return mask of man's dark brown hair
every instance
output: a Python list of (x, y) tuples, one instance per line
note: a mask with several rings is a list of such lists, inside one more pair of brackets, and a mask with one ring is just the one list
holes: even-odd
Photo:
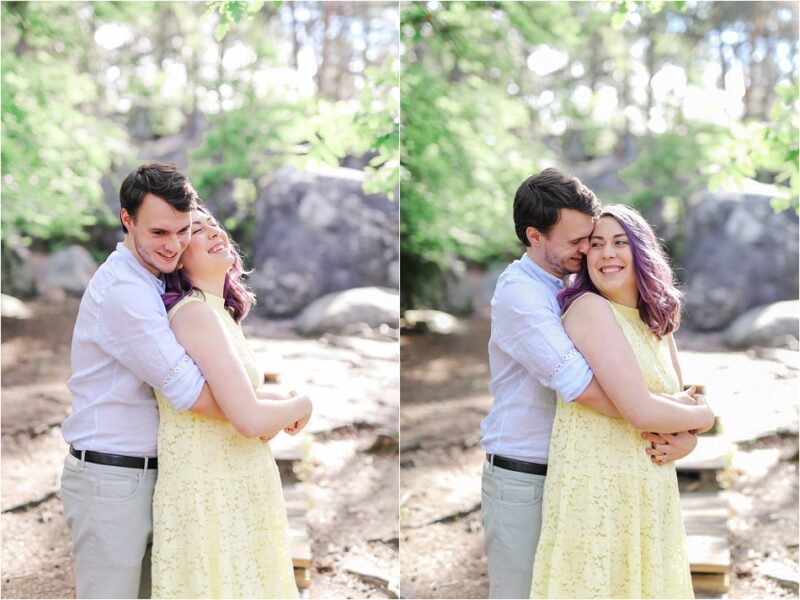
[[(120, 208), (125, 209), (135, 223), (137, 212), (145, 196), (150, 193), (164, 200), (178, 211), (185, 213), (189, 212), (198, 204), (198, 196), (188, 178), (174, 164), (160, 163), (151, 163), (137, 167), (124, 180), (120, 189)], [(123, 232), (128, 233), (126, 228), (120, 216)]]
[(602, 207), (595, 194), (577, 179), (554, 168), (548, 168), (524, 181), (516, 191), (513, 207), (513, 215), (516, 234), (525, 247), (530, 245), (525, 232), (528, 227), (533, 227), (545, 236), (558, 221), (560, 209), (572, 209), (593, 217), (599, 216)]

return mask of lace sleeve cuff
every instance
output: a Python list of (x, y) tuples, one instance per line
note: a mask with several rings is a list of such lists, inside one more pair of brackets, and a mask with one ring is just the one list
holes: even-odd
[(574, 401), (586, 388), (589, 384), (593, 375), (590, 367), (584, 358), (577, 349), (573, 348), (564, 355), (552, 373), (549, 387), (553, 389), (567, 402)]
[(180, 412), (189, 409), (196, 402), (205, 381), (199, 369), (188, 355), (184, 355), (177, 365), (169, 372), (160, 386), (160, 390), (176, 411)]

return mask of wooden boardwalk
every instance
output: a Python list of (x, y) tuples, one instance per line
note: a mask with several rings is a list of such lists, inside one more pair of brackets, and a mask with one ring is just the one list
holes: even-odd
[(717, 487), (711, 491), (694, 491), (681, 493), (681, 507), (687, 538), (690, 565), (694, 590), (697, 595), (720, 595), (728, 591), (731, 567), (730, 546), (730, 535), (727, 522), (730, 515), (729, 501), (718, 487), (718, 476), (728, 465), (731, 447), (725, 437), (717, 434), (720, 430), (718, 426), (706, 435), (699, 436), (697, 448), (688, 456), (675, 463), (680, 475), (696, 477), (705, 489)]
[(280, 435), (270, 442), (274, 457), (280, 470), (285, 504), (289, 521), (291, 550), (296, 583), (301, 594), (310, 587), (311, 563), (311, 546), (308, 531), (307, 508), (307, 497), (304, 483), (298, 480), (296, 473), (302, 459), (303, 453), (302, 434), (295, 437)]

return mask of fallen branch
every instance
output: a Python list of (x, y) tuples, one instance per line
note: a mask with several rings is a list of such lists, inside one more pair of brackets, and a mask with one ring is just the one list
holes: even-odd
[(451, 522), (466, 516), (480, 509), (481, 505), (480, 500), (467, 508), (456, 512), (449, 513), (443, 516), (412, 524), (402, 526), (403, 529), (413, 529), (425, 527), (433, 524)]
[(361, 561), (345, 566), (345, 571), (355, 575), (371, 583), (381, 586), (389, 593), (390, 597), (394, 598), (398, 598), (398, 592), (397, 585), (386, 575), (380, 570), (373, 566)]
[(58, 495), (59, 491), (58, 489), (53, 489), (39, 498), (19, 504), (13, 506), (2, 510), (1, 513), (6, 513), (25, 512), (49, 500)]

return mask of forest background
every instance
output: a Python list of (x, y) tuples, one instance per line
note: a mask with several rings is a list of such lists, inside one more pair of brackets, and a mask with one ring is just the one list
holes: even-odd
[(447, 287), (454, 260), (488, 269), (517, 257), (522, 252), (513, 232), (510, 209), (515, 189), (525, 178), (547, 166), (558, 166), (581, 177), (606, 203), (625, 202), (641, 210), (658, 228), (678, 266), (682, 262), (683, 224), (692, 194), (700, 190), (741, 189), (748, 179), (770, 184), (776, 212), (798, 204), (798, 4), (789, 2), (653, 2), (403, 2), (401, 8), (402, 201), (401, 208), (402, 300), (404, 308), (447, 307)]

